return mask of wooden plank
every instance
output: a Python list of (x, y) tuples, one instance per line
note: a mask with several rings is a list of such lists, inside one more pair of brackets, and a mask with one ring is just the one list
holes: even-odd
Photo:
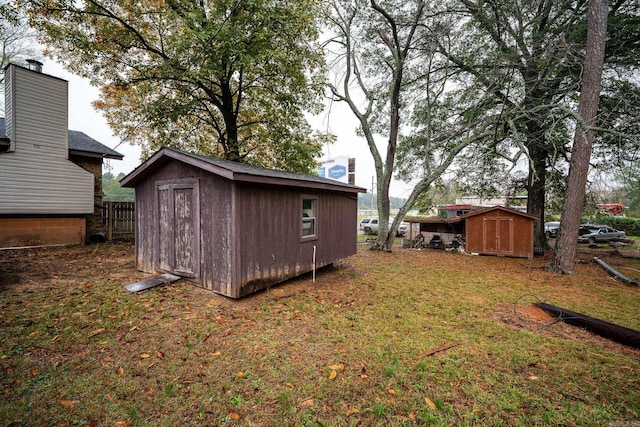
[(167, 284), (172, 283), (182, 278), (171, 274), (162, 274), (162, 275), (154, 277), (130, 284), (124, 286), (125, 289), (132, 293), (137, 292), (148, 289), (154, 287)]

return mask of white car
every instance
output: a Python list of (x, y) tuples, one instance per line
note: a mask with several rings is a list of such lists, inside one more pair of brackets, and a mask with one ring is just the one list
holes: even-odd
[[(367, 217), (362, 219), (358, 228), (366, 234), (377, 234), (379, 228), (378, 217)], [(399, 236), (403, 235), (407, 232), (408, 228), (408, 223), (403, 221), (399, 226), (397, 233)], [(394, 221), (394, 217), (389, 217), (389, 226)]]

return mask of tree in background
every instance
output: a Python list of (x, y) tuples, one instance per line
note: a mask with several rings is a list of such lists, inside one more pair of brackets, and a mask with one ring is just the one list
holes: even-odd
[[(331, 85), (332, 99), (347, 103), (359, 123), (359, 132), (364, 136), (375, 164), (379, 234), (371, 249), (390, 251), (399, 224), (418, 198), (444, 173), (462, 150), (479, 140), (495, 133), (493, 123), (489, 120), (478, 121), (475, 112), (478, 100), (468, 97), (464, 80), (452, 82), (449, 78), (449, 61), (434, 48), (435, 42), (448, 27), (458, 24), (434, 9), (439, 2), (429, 3), (424, 0), (378, 2), (374, 0), (333, 0), (333, 29), (335, 36), (329, 44), (335, 80)], [(406, 181), (417, 181), (405, 204), (401, 207), (392, 224), (388, 224), (390, 209), (389, 186), (394, 174)], [(386, 141), (382, 151), (377, 147), (383, 137)]]
[[(490, 188), (496, 183), (503, 182), (509, 171), (521, 166), (527, 169), (528, 212), (541, 218), (536, 223), (535, 246), (542, 247), (545, 243), (544, 229), (541, 224), (544, 219), (549, 176), (556, 185), (556, 193), (562, 193), (570, 144), (570, 135), (575, 123), (576, 102), (583, 62), (586, 33), (586, 2), (571, 0), (543, 0), (532, 2), (505, 0), (451, 0), (448, 4), (449, 12), (456, 15), (462, 24), (453, 28), (438, 48), (455, 66), (458, 79), (467, 81), (471, 95), (483, 101), (482, 108), (475, 110), (479, 116), (499, 114), (501, 118), (495, 132), (503, 138), (492, 135), (466, 152), (464, 161), (459, 163), (460, 178), (482, 188)], [(607, 45), (606, 75), (636, 86), (638, 82), (634, 77), (638, 63), (640, 5), (637, 1), (619, 0), (612, 5), (610, 25), (611, 40)], [(625, 91), (617, 91), (611, 84), (611, 96), (624, 97)]]
[(552, 261), (551, 270), (558, 273), (573, 274), (577, 245), (578, 232), (584, 199), (592, 147), (596, 135), (592, 128), (595, 124), (601, 87), (602, 73), (607, 32), (608, 0), (589, 0), (589, 12), (585, 60), (578, 114), (580, 119), (576, 127), (572, 150), (568, 180), (555, 254)]
[(106, 201), (131, 202), (135, 202), (135, 193), (133, 188), (127, 188), (121, 187), (119, 182), (126, 174), (121, 173), (115, 176), (111, 173), (104, 173), (103, 176), (102, 186), (104, 195), (103, 200)]
[(0, 5), (0, 47), (1, 51), (0, 66), (0, 113), (4, 115), (4, 68), (11, 63), (21, 65), (25, 64), (26, 59), (38, 59), (40, 55), (35, 47), (35, 35), (26, 23), (26, 19), (19, 14), (18, 10), (14, 8), (12, 3), (2, 2)]
[(323, 52), (316, 44), (321, 5), (317, 0), (250, 0), (223, 0), (208, 2), (195, 2), (188, 0), (82, 0), (22, 0), (21, 4), (30, 18), (30, 22), (48, 47), (47, 53), (61, 60), (68, 70), (88, 79), (101, 89), (101, 98), (93, 104), (104, 113), (111, 127), (121, 140), (141, 145), (145, 157), (164, 145), (207, 155), (264, 166), (309, 172), (314, 169), (325, 138), (313, 134), (303, 115), (305, 111), (316, 111), (323, 86)]

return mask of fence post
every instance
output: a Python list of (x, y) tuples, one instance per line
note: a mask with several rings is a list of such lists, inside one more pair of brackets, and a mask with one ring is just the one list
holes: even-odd
[(107, 203), (106, 201), (107, 207), (107, 240), (110, 241), (113, 239), (113, 225), (114, 227), (113, 220), (113, 216), (114, 214), (113, 203), (109, 201)]

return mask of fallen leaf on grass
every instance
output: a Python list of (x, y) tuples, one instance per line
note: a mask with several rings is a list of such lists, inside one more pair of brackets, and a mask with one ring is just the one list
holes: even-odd
[(436, 410), (437, 408), (435, 404), (432, 400), (427, 397), (425, 397), (425, 401), (432, 410)]
[(164, 359), (164, 353), (163, 353), (159, 351), (157, 353), (157, 357), (161, 359)]
[(344, 370), (344, 364), (342, 363), (338, 363), (340, 364), (336, 364), (328, 366), (330, 369), (335, 370), (340, 370), (340, 371)]
[(241, 371), (237, 373), (237, 377), (239, 378), (243, 378), (244, 377), (244, 373)]
[(338, 373), (334, 370), (333, 369), (329, 375), (329, 379), (332, 380), (336, 378), (337, 374)]
[(38, 332), (37, 330), (32, 332), (27, 336), (30, 338), (32, 338), (39, 334), (39, 330)]
[(294, 385), (291, 383), (287, 383), (289, 382), (285, 383), (285, 386), (292, 389), (294, 388)]
[(360, 413), (359, 409), (354, 408), (352, 409), (348, 409), (346, 412), (346, 416), (348, 417), (354, 414), (358, 414)]
[(390, 388), (387, 390), (390, 395), (395, 396), (396, 394), (395, 390), (391, 388)]
[(240, 419), (240, 415), (238, 413), (234, 412), (229, 412), (228, 417), (234, 420), (238, 420)]
[(97, 335), (101, 333), (106, 329), (104, 328), (100, 328), (95, 330), (94, 330), (89, 333), (88, 337), (92, 337)]
[(58, 402), (62, 405), (67, 407), (72, 408), (76, 405), (75, 404), (79, 402), (80, 401), (75, 400), (63, 399), (59, 399)]
[(124, 371), (123, 367), (119, 367), (116, 372), (118, 376), (122, 376), (124, 375)]
[(313, 397), (305, 400), (298, 405), (298, 409), (303, 409), (308, 407), (312, 405), (314, 401)]
[(143, 353), (139, 355), (141, 359), (146, 359), (151, 357), (151, 355), (147, 353)]
[(531, 375), (525, 378), (530, 381), (535, 381), (539, 379), (538, 377), (534, 375)]
[(116, 421), (115, 423), (115, 427), (127, 427), (127, 425), (126, 421)]
[(369, 377), (365, 374), (361, 374), (360, 377), (362, 380), (367, 380), (368, 378)]
[(213, 356), (220, 356), (221, 354), (221, 352), (220, 351), (216, 351), (211, 354)]

